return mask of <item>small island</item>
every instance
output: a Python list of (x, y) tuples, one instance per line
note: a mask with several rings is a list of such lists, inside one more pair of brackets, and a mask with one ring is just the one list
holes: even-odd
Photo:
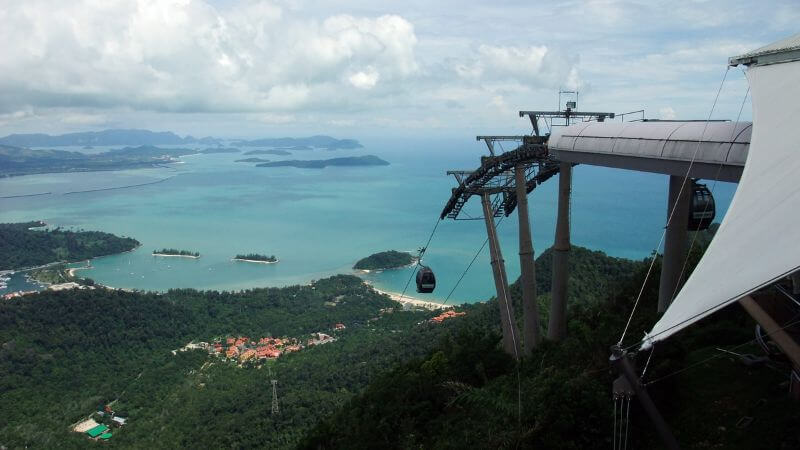
[(185, 250), (180, 250), (172, 248), (162, 248), (164, 249), (152, 251), (153, 256), (172, 257), (178, 257), (199, 258), (200, 256), (199, 252), (193, 252)]
[(255, 157), (250, 157), (252, 158), (247, 158), (236, 160), (234, 161), (236, 162), (257, 163), (269, 162), (271, 160)]
[(210, 147), (199, 151), (198, 153), (206, 154), (223, 153), (238, 153), (242, 151), (237, 148), (226, 148), (221, 146), (219, 147)]
[(256, 155), (267, 154), (283, 156), (291, 155), (292, 154), (288, 151), (280, 149), (274, 149), (270, 150), (255, 150), (249, 151), (242, 153), (245, 155)]
[(260, 254), (252, 253), (247, 254), (238, 254), (232, 259), (235, 261), (239, 261), (257, 263), (268, 264), (277, 263), (278, 259), (273, 255), (268, 256)]
[(336, 158), (321, 160), (288, 160), (257, 164), (256, 167), (293, 167), (300, 168), (321, 169), (330, 166), (388, 166), (390, 163), (374, 155), (363, 155), (365, 156)]
[(357, 270), (367, 271), (378, 270), (393, 269), (407, 266), (415, 262), (416, 258), (408, 252), (402, 252), (390, 250), (373, 254), (358, 261), (353, 268)]

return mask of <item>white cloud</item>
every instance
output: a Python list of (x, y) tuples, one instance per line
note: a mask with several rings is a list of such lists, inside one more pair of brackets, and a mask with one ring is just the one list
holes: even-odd
[(467, 62), (457, 62), (453, 68), (457, 75), (463, 79), (471, 81), (487, 82), (506, 82), (510, 81), (533, 87), (557, 88), (565, 84), (580, 85), (580, 80), (576, 66), (577, 58), (568, 56), (550, 49), (546, 46), (497, 46), (482, 44), (476, 49), (474, 58)]
[(241, 3), (228, 10), (220, 11), (201, 0), (147, 1), (132, 2), (119, 0), (97, 4), (88, 0), (71, 2), (52, 2), (34, 0), (6, 5), (3, 15), (6, 21), (0, 32), (1, 41), (21, 43), (8, 46), (0, 55), (0, 68), (4, 75), (0, 83), (0, 98), (5, 108), (76, 106), (121, 106), (142, 110), (200, 112), (227, 111), (264, 111), (302, 108), (324, 100), (318, 93), (328, 90), (371, 89), (381, 80), (402, 81), (419, 71), (414, 51), (417, 39), (412, 24), (397, 15), (383, 15), (375, 18), (335, 15), (320, 21), (298, 15), (287, 17), (278, 5), (268, 2)]
[(264, 123), (269, 124), (286, 124), (294, 122), (297, 120), (295, 115), (289, 114), (278, 114), (266, 113), (257, 116), (257, 120)]
[[(406, 127), (456, 130), (453, 134), (493, 132), (513, 134), (527, 131), (527, 123), (516, 116), (516, 109), (553, 108), (559, 88), (580, 89), (580, 108), (620, 112), (646, 108), (648, 117), (659, 116), (667, 104), (683, 118), (705, 118), (729, 57), (794, 33), (800, 12), (795, 0), (770, 0), (764, 8), (755, 8), (746, 0), (708, 0), (684, 2), (661, 0), (570, 0), (560, 3), (505, 2), (501, 3), (410, 0), (391, 2), (312, 0), (28, 0), (4, 3), (0, 11), (0, 40), (6, 43), (0, 56), (0, 133), (73, 131), (104, 126), (140, 126), (198, 135), (221, 133), (234, 136), (238, 130), (295, 130), (320, 133), (335, 125), (378, 134), (393, 129), (403, 133)], [(714, 117), (735, 118), (746, 86), (740, 73), (730, 73)]]
[(365, 71), (360, 71), (353, 74), (348, 77), (349, 82), (355, 87), (360, 89), (364, 89), (368, 90), (374, 88), (380, 78), (380, 74), (372, 67), (368, 67)]
[(673, 120), (677, 118), (677, 115), (675, 111), (672, 107), (664, 107), (659, 109), (659, 118), (663, 120)]
[(100, 125), (108, 122), (108, 118), (106, 114), (90, 114), (77, 112), (79, 113), (65, 113), (61, 115), (61, 121), (66, 124), (77, 125)]

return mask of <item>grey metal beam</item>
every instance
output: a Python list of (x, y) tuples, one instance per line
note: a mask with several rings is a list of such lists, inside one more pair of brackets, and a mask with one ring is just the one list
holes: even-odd
[[(680, 176), (686, 176), (690, 161), (672, 160), (624, 155), (605, 154), (571, 151), (550, 150), (550, 154), (554, 159), (564, 162), (576, 163), (655, 173)], [(691, 165), (690, 178), (715, 179), (728, 182), (739, 182), (744, 165), (710, 163), (694, 161)]]
[(504, 141), (521, 141), (527, 136), (523, 135), (488, 135), (486, 136), (476, 136), (476, 140), (480, 141), (481, 140)]
[(482, 198), (482, 203), (490, 250), (491, 262), (500, 312), (503, 337), (503, 345), (505, 352), (518, 360), (520, 353), (520, 341), (515, 319), (514, 310), (509, 294), (507, 276), (493, 217), (492, 202), (489, 193), (483, 193)]
[(575, 111), (569, 110), (569, 112), (565, 111), (519, 111), (519, 117), (529, 116), (533, 115), (538, 116), (552, 116), (563, 117), (567, 114), (571, 117), (601, 117), (614, 118), (616, 113), (610, 112), (595, 112)]

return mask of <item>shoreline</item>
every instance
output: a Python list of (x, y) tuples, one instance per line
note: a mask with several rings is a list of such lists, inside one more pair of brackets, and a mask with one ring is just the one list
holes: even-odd
[(232, 258), (231, 261), (237, 261), (254, 263), (267, 264), (274, 264), (279, 262), (280, 260), (276, 259), (275, 261), (270, 261), (254, 260), (250, 259)]
[(90, 266), (88, 267), (83, 267), (69, 268), (67, 271), (69, 277), (74, 278), (75, 278), (75, 272), (79, 270), (85, 270), (94, 268)]
[(453, 305), (444, 305), (434, 301), (424, 300), (414, 297), (404, 296), (400, 293), (382, 290), (377, 288), (369, 282), (365, 281), (365, 283), (378, 293), (389, 296), (393, 300), (402, 304), (427, 309), (432, 311), (453, 308)]

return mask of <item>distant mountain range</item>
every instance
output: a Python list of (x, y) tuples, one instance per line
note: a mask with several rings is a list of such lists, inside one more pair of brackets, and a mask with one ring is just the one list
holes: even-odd
[(13, 134), (0, 138), (0, 144), (19, 147), (47, 147), (70, 146), (103, 146), (126, 145), (175, 145), (194, 144), (215, 145), (221, 142), (218, 138), (208, 137), (199, 139), (189, 136), (183, 138), (171, 132), (156, 132), (138, 129), (111, 129), (97, 132), (83, 132), (58, 135), (51, 135), (38, 133), (34, 134)]
[[(83, 132), (58, 135), (38, 134), (13, 134), (0, 138), (0, 144), (9, 146), (22, 147), (100, 146), (132, 145), (136, 146), (147, 145), (185, 145), (189, 144), (220, 145), (224, 140), (213, 137), (196, 138), (191, 136), (181, 137), (171, 132), (156, 132), (139, 129), (112, 129), (96, 132)], [(283, 150), (309, 150), (316, 148), (332, 150), (361, 148), (363, 146), (355, 139), (338, 139), (324, 135), (316, 135), (310, 137), (292, 138), (288, 137), (280, 138), (268, 138), (252, 140), (238, 140), (232, 144), (245, 147), (279, 147)]]

